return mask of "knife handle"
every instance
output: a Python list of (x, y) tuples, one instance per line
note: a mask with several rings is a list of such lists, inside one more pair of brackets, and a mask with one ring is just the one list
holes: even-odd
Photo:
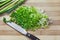
[(40, 39), (29, 33), (27, 33), (26, 36), (32, 40), (40, 40)]

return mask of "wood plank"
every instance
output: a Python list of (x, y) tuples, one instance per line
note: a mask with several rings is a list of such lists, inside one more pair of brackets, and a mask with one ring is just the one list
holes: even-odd
[(23, 4), (25, 5), (36, 5), (40, 7), (56, 7), (60, 6), (60, 3), (46, 3), (34, 2), (28, 3), (30, 2)]
[[(0, 36), (0, 40), (30, 40), (30, 39), (24, 36)], [(56, 40), (57, 37), (60, 37), (58, 36), (52, 36), (40, 35), (41, 36), (37, 35), (36, 35), (39, 39), (44, 40)]]
[[(49, 28), (43, 29), (39, 29), (35, 31), (28, 31), (28, 32), (33, 34), (36, 35), (60, 35), (60, 25), (50, 25)], [(0, 27), (0, 35), (22, 35), (20, 33), (13, 29), (9, 26), (4, 26), (6, 25)]]
[(41, 9), (45, 10), (47, 12), (60, 12), (60, 7), (59, 6), (55, 7), (56, 6), (52, 7), (48, 6), (44, 5), (46, 6), (41, 6), (37, 4), (33, 5), (35, 4), (23, 4), (26, 6), (35, 6), (38, 10)]
[[(60, 30), (40, 30), (36, 32), (30, 31), (28, 32), (35, 35), (60, 35)], [(12, 36), (17, 35), (15, 36), (20, 35), (22, 34), (18, 32), (13, 30), (3, 30), (5, 31), (1, 30), (0, 31), (0, 35), (14, 35)]]
[(27, 0), (27, 2), (37, 2), (48, 3), (60, 3), (60, 0), (36, 0), (38, 1), (32, 0)]
[(46, 11), (45, 13), (50, 16), (60, 16), (60, 12), (56, 11), (55, 12), (51, 11), (53, 12)]

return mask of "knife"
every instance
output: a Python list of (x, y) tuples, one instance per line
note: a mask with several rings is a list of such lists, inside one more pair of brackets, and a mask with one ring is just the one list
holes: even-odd
[(40, 40), (40, 39), (33, 35), (29, 33), (24, 29), (20, 26), (12, 22), (8, 21), (7, 22), (5, 17), (3, 20), (7, 25), (8, 25), (17, 31), (24, 35), (32, 40)]

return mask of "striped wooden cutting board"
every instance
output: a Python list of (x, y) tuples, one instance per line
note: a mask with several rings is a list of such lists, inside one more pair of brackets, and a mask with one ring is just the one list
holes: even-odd
[[(30, 32), (32, 34), (33, 34), (39, 37), (38, 35), (60, 35), (60, 0), (27, 0), (25, 4), (22, 5), (34, 6), (39, 9), (41, 9), (45, 10), (45, 11), (49, 17), (50, 18), (53, 20), (53, 24), (49, 25), (49, 28), (45, 29), (39, 29), (33, 32), (34, 31), (27, 31)], [(6, 17), (10, 16), (7, 14), (2, 14), (4, 15), (0, 15), (0, 35), (20, 35), (18, 36), (22, 35), (7, 25), (2, 21), (2, 18), (5, 16)]]

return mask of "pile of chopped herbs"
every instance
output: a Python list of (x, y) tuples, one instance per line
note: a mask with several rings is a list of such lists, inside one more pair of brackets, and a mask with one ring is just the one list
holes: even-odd
[(23, 28), (27, 30), (35, 30), (40, 28), (44, 28), (48, 26), (48, 20), (47, 22), (48, 16), (47, 15), (37, 11), (37, 9), (33, 7), (27, 6), (20, 6), (20, 7), (15, 10), (15, 11), (11, 13), (10, 18), (11, 16), (10, 21), (14, 22), (19, 25)]

